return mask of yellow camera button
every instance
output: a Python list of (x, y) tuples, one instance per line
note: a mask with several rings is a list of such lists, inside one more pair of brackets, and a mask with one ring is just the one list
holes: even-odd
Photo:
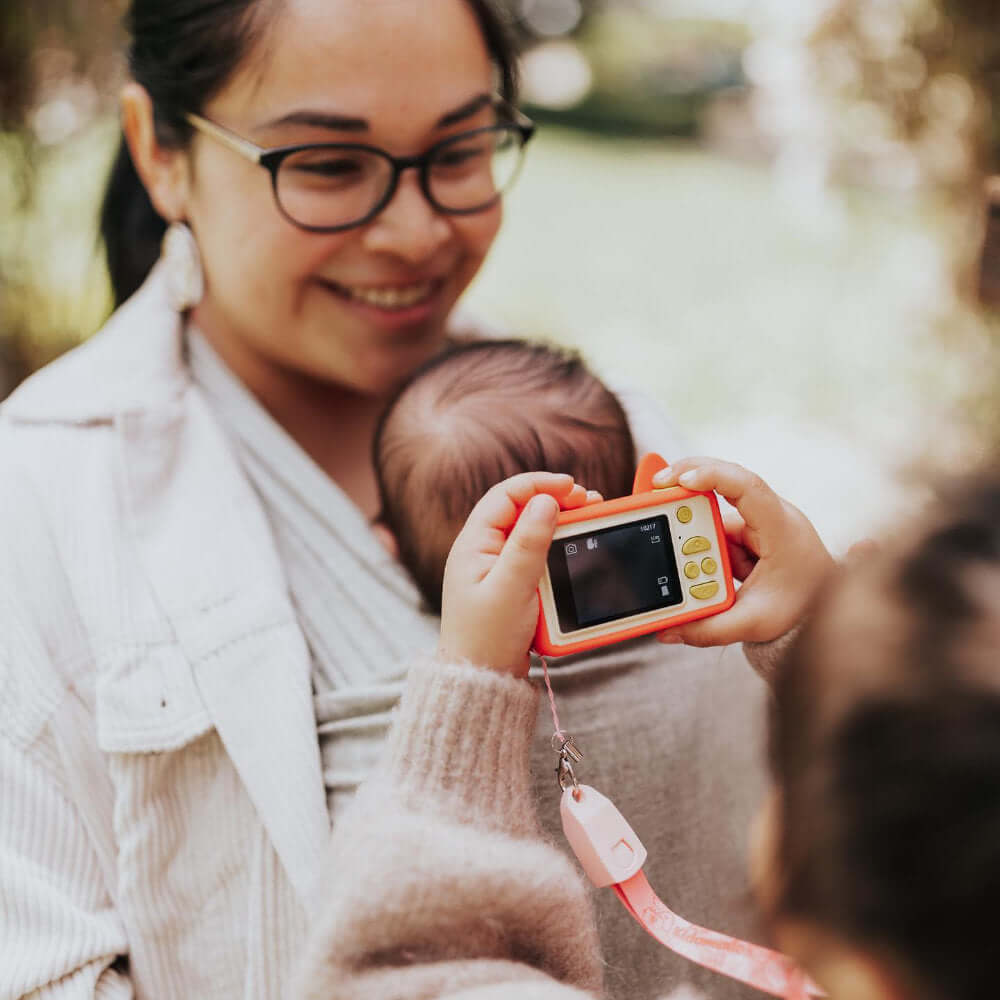
[(715, 596), (719, 590), (719, 584), (716, 580), (695, 585), (690, 588), (690, 592), (693, 597), (699, 600), (706, 600)]
[(700, 575), (700, 570), (696, 562), (690, 561), (684, 565), (684, 574), (689, 579), (694, 579)]
[(689, 523), (692, 519), (693, 515), (690, 507), (685, 505), (678, 508), (676, 514), (678, 521), (683, 524)]
[(701, 563), (701, 568), (704, 573), (710, 575), (714, 574), (718, 568), (717, 562), (712, 557), (705, 557)]
[(703, 536), (693, 536), (684, 543), (682, 547), (682, 554), (689, 555), (710, 550), (711, 546), (709, 539)]

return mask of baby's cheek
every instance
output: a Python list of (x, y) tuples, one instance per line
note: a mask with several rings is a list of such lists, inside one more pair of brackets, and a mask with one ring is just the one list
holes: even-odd
[(372, 526), (373, 533), (390, 557), (395, 560), (399, 560), (399, 547), (395, 535), (383, 524), (379, 522), (375, 522)]

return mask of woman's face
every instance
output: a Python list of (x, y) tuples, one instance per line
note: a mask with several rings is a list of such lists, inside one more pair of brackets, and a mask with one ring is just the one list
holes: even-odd
[[(482, 263), (501, 222), (500, 206), (468, 216), (440, 215), (424, 200), (416, 170), (404, 173), (391, 204), (365, 227), (332, 234), (307, 233), (287, 221), (275, 206), (268, 172), (210, 138), (196, 133), (190, 152), (190, 182), (186, 211), (202, 255), (207, 291), (193, 318), (253, 389), (283, 372), (309, 376), (376, 396), (391, 390), (441, 345), (446, 317)], [(225, 88), (203, 108), (203, 115), (265, 148), (312, 142), (357, 142), (379, 147), (396, 156), (417, 155), (442, 138), (492, 122), (492, 111), (482, 105), (466, 115), (463, 110), (494, 91), (494, 70), (474, 14), (464, 0), (434, 0), (433, 6), (408, 0), (282, 0), (257, 45)]]

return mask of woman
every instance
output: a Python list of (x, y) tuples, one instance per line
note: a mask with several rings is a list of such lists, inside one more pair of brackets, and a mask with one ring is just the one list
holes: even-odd
[[(373, 766), (412, 659), (437, 641), (437, 622), (421, 612), (413, 588), (371, 535), (375, 490), (369, 455), (371, 432), (386, 394), (444, 342), (449, 312), (487, 253), (500, 221), (500, 202), (476, 183), (484, 146), (516, 156), (530, 129), (513, 110), (512, 59), (499, 21), (482, 0), (437, 0), (431, 20), (420, 5), (384, 0), (224, 0), (137, 0), (131, 12), (133, 76), (121, 100), (125, 139), (106, 202), (105, 232), (119, 299), (144, 282), (91, 342), (30, 380), (4, 404), (0, 426), (3, 546), (0, 866), (7, 923), (0, 937), (5, 996), (282, 996), (301, 952), (331, 821)], [(566, 664), (554, 673), (565, 722), (587, 753), (587, 780), (615, 791), (619, 806), (644, 832), (656, 883), (690, 917), (746, 936), (753, 927), (742, 893), (744, 831), (760, 789), (757, 713), (762, 687), (735, 650), (724, 656), (642, 645)], [(598, 917), (611, 995), (656, 996), (699, 975), (641, 938), (609, 899)], [(557, 796), (547, 733), (541, 727), (533, 752), (543, 819), (554, 823)], [(149, 241), (171, 222), (163, 258), (150, 272)], [(671, 454), (670, 440), (641, 441)], [(321, 891), (337, 894), (336, 872)]]

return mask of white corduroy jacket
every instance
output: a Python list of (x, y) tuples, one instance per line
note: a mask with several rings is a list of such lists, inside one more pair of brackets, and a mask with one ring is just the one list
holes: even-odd
[(329, 828), (313, 710), (309, 657), (286, 592), (263, 513), (182, 365), (178, 316), (169, 307), (156, 273), (98, 337), (28, 380), (0, 411), (0, 997), (91, 997), (222, 998), (279, 997), (298, 954)]
[[(311, 685), (311, 664), (265, 515), (182, 357), (184, 337), (156, 270), (95, 339), (35, 375), (0, 407), (0, 1000), (25, 996), (65, 1000), (137, 997), (152, 1000), (273, 1000), (287, 996), (322, 879), (329, 828)], [(649, 831), (650, 869), (685, 916), (741, 936), (752, 934), (752, 915), (743, 900), (745, 831), (761, 787), (759, 743), (763, 690), (738, 651), (667, 650), (654, 643), (560, 668), (562, 704), (588, 751), (588, 773), (596, 786), (612, 790), (626, 815)], [(642, 938), (611, 896), (598, 901), (598, 927), (610, 956), (605, 978), (614, 997), (659, 997), (677, 983), (704, 982), (714, 998), (744, 997), (742, 987), (716, 982)], [(543, 730), (532, 771), (544, 778), (543, 822), (555, 823), (558, 811), (550, 748)], [(628, 411), (637, 440), (664, 441), (664, 431), (642, 426), (642, 412)]]

